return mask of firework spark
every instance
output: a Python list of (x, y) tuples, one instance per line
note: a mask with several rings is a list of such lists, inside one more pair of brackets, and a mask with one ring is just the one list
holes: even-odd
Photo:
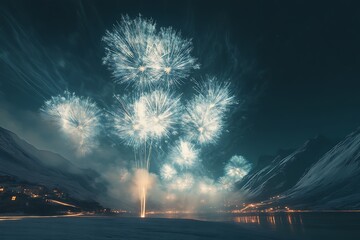
[(231, 94), (230, 87), (230, 83), (226, 82), (219, 82), (217, 78), (213, 77), (208, 77), (205, 81), (197, 82), (195, 88), (196, 92), (199, 94), (199, 98), (203, 99), (209, 103), (211, 108), (215, 108), (223, 113), (223, 114), (228, 111), (229, 107), (230, 106), (235, 103), (235, 99), (234, 95)]
[(105, 50), (106, 55), (103, 60), (103, 63), (108, 65), (115, 78), (115, 82), (122, 83), (131, 83), (138, 87), (143, 88), (151, 85), (155, 82), (159, 80), (153, 73), (151, 64), (155, 61), (154, 59), (156, 56), (155, 51), (155, 47), (158, 41), (155, 28), (155, 23), (151, 20), (145, 20), (140, 16), (134, 19), (131, 19), (127, 16), (123, 16), (120, 23), (114, 26), (113, 32), (107, 31), (103, 39), (106, 45)]
[(166, 91), (160, 90), (156, 90), (150, 93), (145, 93), (136, 99), (129, 102), (125, 102), (118, 96), (116, 96), (117, 102), (113, 113), (115, 130), (118, 136), (128, 145), (136, 148), (148, 141), (155, 142), (160, 141), (163, 137), (168, 137), (175, 126), (177, 122), (179, 112), (181, 108), (179, 104), (180, 98)]
[(162, 179), (167, 180), (167, 181), (172, 179), (176, 176), (177, 172), (175, 168), (169, 164), (164, 164), (160, 170), (160, 174)]
[(221, 190), (229, 191), (232, 190), (234, 183), (233, 179), (228, 177), (229, 176), (223, 176), (218, 179), (218, 188)]
[(78, 153), (83, 155), (89, 153), (96, 144), (95, 138), (99, 134), (101, 113), (95, 102), (88, 98), (79, 97), (72, 93), (65, 91), (63, 95), (54, 96), (50, 100), (46, 101), (41, 110), (47, 118), (52, 120), (58, 126), (65, 136), (69, 137), (73, 144), (77, 144), (77, 149)]
[(192, 143), (183, 140), (179, 140), (176, 145), (173, 149), (170, 156), (174, 163), (180, 167), (181, 168), (188, 168), (193, 167), (198, 159), (199, 152)]
[(216, 81), (216, 78), (208, 78), (207, 81), (197, 84), (196, 90), (198, 93), (192, 101), (188, 102), (185, 113), (183, 117), (183, 123), (185, 131), (189, 139), (195, 141), (200, 144), (204, 144), (215, 143), (219, 138), (224, 126), (224, 122), (225, 114), (228, 110), (229, 106), (234, 103), (234, 96), (230, 94), (229, 83), (220, 83)]
[(159, 35), (160, 40), (156, 46), (155, 50), (158, 57), (152, 58), (153, 62), (152, 66), (154, 67), (153, 71), (155, 75), (158, 75), (158, 78), (162, 80), (169, 86), (177, 83), (181, 80), (189, 76), (191, 70), (195, 69), (199, 69), (199, 64), (196, 63), (196, 59), (191, 56), (192, 46), (191, 40), (183, 39), (180, 34), (175, 31), (171, 28), (161, 28)]
[(103, 63), (108, 65), (114, 76), (117, 83), (132, 83), (138, 88), (142, 89), (163, 84), (169, 86), (189, 76), (191, 70), (199, 68), (199, 64), (196, 63), (196, 59), (191, 56), (192, 46), (191, 40), (183, 39), (179, 33), (170, 28), (162, 28), (157, 33), (155, 23), (151, 20), (144, 19), (140, 16), (135, 19), (131, 19), (127, 16), (123, 16), (121, 22), (114, 27), (113, 31), (107, 31), (103, 39), (106, 45), (105, 51), (106, 55), (103, 60)]
[(242, 180), (241, 179), (245, 176), (246, 176), (251, 169), (251, 164), (242, 156), (240, 156), (234, 155), (226, 165), (224, 171), (225, 169), (226, 176), (228, 176), (232, 178), (236, 181)]
[(222, 177), (218, 179), (220, 180), (218, 181), (220, 189), (227, 190), (231, 190), (236, 182), (239, 181), (248, 174), (252, 167), (250, 163), (242, 156), (234, 155), (225, 166), (224, 170), (226, 174)]

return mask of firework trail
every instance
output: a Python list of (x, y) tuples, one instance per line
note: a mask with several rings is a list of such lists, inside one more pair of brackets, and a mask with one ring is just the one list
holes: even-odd
[(46, 101), (44, 105), (40, 110), (43, 112), (46, 119), (53, 121), (58, 126), (61, 131), (71, 142), (77, 146), (76, 149), (79, 154), (82, 155), (88, 154), (97, 144), (95, 139), (99, 133), (100, 129), (100, 121), (101, 113), (96, 104), (91, 99), (79, 97), (72, 93), (65, 91), (63, 95), (54, 96), (50, 100)]
[(0, 18), (2, 25), (0, 29), (0, 44), (1, 48), (0, 55), (0, 64), (4, 64), (5, 68), (1, 70), (1, 81), (9, 81), (10, 84), (33, 97), (39, 97), (39, 101), (44, 101), (50, 95), (54, 95), (60, 93), (68, 86), (64, 76), (58, 67), (58, 63), (53, 55), (49, 54), (52, 50), (45, 47), (38, 39), (38, 37), (34, 31), (27, 31), (10, 15), (3, 11), (1, 11)]
[[(149, 93), (141, 92), (139, 97), (136, 97), (129, 101), (124, 101), (118, 96), (116, 96), (117, 102), (115, 106), (115, 110), (112, 113), (115, 131), (116, 135), (126, 144), (134, 148), (136, 167), (148, 171), (149, 167), (153, 144), (157, 144), (164, 138), (168, 138), (177, 123), (181, 109), (180, 101), (180, 97), (176, 96), (168, 91), (160, 90), (155, 90)], [(147, 185), (144, 183), (147, 181), (142, 181), (145, 185), (139, 187), (139, 192), (141, 204), (141, 216), (145, 218), (146, 194)]]

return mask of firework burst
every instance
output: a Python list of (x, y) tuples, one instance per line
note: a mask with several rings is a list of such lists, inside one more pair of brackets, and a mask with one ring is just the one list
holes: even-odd
[(199, 69), (199, 64), (196, 63), (196, 59), (191, 56), (192, 46), (191, 40), (183, 39), (180, 34), (175, 31), (171, 28), (161, 28), (159, 35), (160, 40), (156, 46), (155, 50), (158, 57), (152, 58), (153, 62), (152, 66), (154, 67), (153, 71), (156, 76), (169, 86), (177, 83), (181, 80), (189, 76), (191, 70), (195, 69)]
[(95, 139), (99, 132), (101, 112), (95, 103), (91, 99), (79, 97), (72, 93), (65, 91), (64, 94), (53, 97), (45, 103), (41, 110), (45, 115), (47, 119), (51, 119), (60, 129), (64, 134), (67, 137), (71, 140), (73, 144), (76, 144), (78, 153), (83, 155), (89, 153), (93, 147), (97, 145)]
[(229, 84), (216, 82), (216, 78), (208, 78), (206, 82), (198, 83), (195, 89), (198, 93), (192, 101), (188, 102), (185, 113), (183, 116), (183, 124), (187, 137), (191, 140), (195, 141), (200, 144), (204, 144), (215, 143), (218, 139), (223, 129), (225, 114), (230, 105), (234, 103), (234, 96), (230, 93)]
[(120, 23), (117, 24), (112, 31), (107, 31), (103, 39), (106, 45), (105, 50), (106, 55), (103, 59), (103, 63), (108, 65), (114, 76), (115, 82), (120, 83), (134, 84), (136, 87), (143, 88), (151, 85), (159, 80), (153, 72), (154, 67), (150, 65), (156, 60), (155, 48), (159, 41), (156, 35), (155, 24), (152, 20), (145, 20), (140, 16), (134, 19), (131, 19), (127, 16), (123, 16)]
[(251, 169), (251, 164), (242, 156), (240, 156), (234, 155), (226, 165), (224, 169), (227, 176), (237, 181), (241, 180), (244, 176), (246, 176)]
[(198, 159), (199, 152), (192, 143), (183, 140), (179, 140), (176, 144), (176, 145), (173, 149), (170, 155), (173, 162), (181, 168), (183, 169), (193, 167)]
[(177, 121), (179, 112), (181, 108), (179, 104), (181, 98), (166, 91), (160, 90), (152, 91), (154, 92), (141, 94), (140, 97), (134, 99), (129, 102), (125, 102), (118, 96), (116, 96), (117, 102), (112, 115), (114, 118), (114, 124), (117, 135), (129, 146), (138, 147), (148, 141), (155, 142), (160, 141), (163, 137), (168, 137), (174, 128)]
[(224, 170), (225, 172), (224, 176), (220, 177), (218, 182), (220, 189), (225, 190), (231, 190), (236, 182), (239, 181), (248, 174), (252, 167), (250, 163), (242, 156), (234, 155), (225, 166)]
[(172, 179), (176, 176), (177, 172), (175, 168), (169, 164), (164, 164), (160, 170), (160, 174), (162, 179), (167, 180), (167, 181)]
[(105, 51), (106, 55), (103, 60), (103, 63), (108, 65), (114, 76), (117, 83), (130, 83), (141, 89), (157, 86), (165, 83), (166, 87), (172, 85), (189, 76), (192, 69), (199, 69), (199, 64), (196, 63), (196, 59), (191, 56), (191, 52), (193, 47), (191, 40), (183, 39), (179, 33), (170, 28), (161, 28), (159, 32), (156, 31), (155, 23), (151, 20), (144, 19), (140, 16), (135, 19), (131, 19), (127, 16), (123, 16), (121, 22), (116, 25), (112, 32), (108, 30), (102, 40), (106, 45)]

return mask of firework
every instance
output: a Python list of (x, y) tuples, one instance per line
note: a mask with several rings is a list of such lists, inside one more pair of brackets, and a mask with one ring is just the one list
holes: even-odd
[(72, 93), (65, 91), (63, 95), (54, 96), (50, 100), (46, 101), (41, 110), (47, 118), (52, 120), (60, 129), (64, 134), (67, 137), (71, 140), (73, 144), (76, 144), (78, 153), (83, 154), (89, 153), (96, 144), (96, 140), (95, 139), (99, 132), (100, 126), (100, 119), (101, 113), (96, 104), (91, 99), (79, 97)]
[(148, 129), (151, 139), (158, 140), (164, 137), (168, 137), (178, 121), (178, 116), (182, 109), (180, 102), (180, 97), (174, 95), (168, 92), (161, 90), (156, 90), (144, 96), (147, 108)]
[(198, 94), (198, 98), (209, 103), (211, 108), (216, 109), (224, 114), (228, 110), (231, 105), (235, 103), (235, 97), (231, 94), (230, 87), (230, 82), (222, 82), (218, 81), (216, 77), (208, 77), (205, 81), (197, 82), (196, 83), (195, 89)]
[(219, 178), (218, 183), (218, 188), (221, 190), (230, 191), (233, 187), (234, 183), (233, 179), (228, 177), (229, 176), (223, 176)]
[[(215, 78), (208, 77), (205, 81), (197, 83), (195, 87), (196, 94), (194, 98), (183, 106), (179, 97), (169, 92), (172, 86), (189, 77), (192, 71), (199, 68), (197, 61), (191, 54), (193, 47), (191, 40), (182, 38), (181, 34), (171, 28), (161, 28), (158, 32), (153, 21), (144, 19), (140, 16), (134, 19), (124, 16), (112, 31), (107, 31), (103, 39), (106, 55), (103, 60), (112, 72), (116, 83), (134, 86), (133, 91), (128, 98), (115, 95), (116, 103), (111, 114), (114, 132), (125, 144), (134, 148), (134, 156), (137, 169), (142, 172), (141, 178), (137, 177), (135, 180), (139, 194), (140, 206), (140, 216), (145, 217), (146, 198), (148, 185), (149, 165), (150, 157), (153, 147), (159, 147), (163, 139), (175, 140), (174, 136), (178, 137), (174, 147), (170, 151), (167, 162), (161, 167), (160, 172), (161, 179), (165, 181), (169, 190), (180, 192), (188, 191), (195, 186), (199, 188), (199, 193), (208, 194), (216, 192), (216, 184), (212, 181), (204, 178), (196, 185), (194, 175), (199, 164), (200, 146), (217, 143), (225, 124), (226, 113), (234, 102), (234, 97), (231, 93), (229, 84), (220, 82)], [(226, 170), (229, 175), (222, 177), (232, 181), (238, 177), (232, 175), (243, 174), (235, 171), (230, 164)], [(183, 128), (178, 131), (178, 127)]]
[(160, 40), (156, 46), (155, 50), (158, 57), (152, 58), (153, 61), (152, 66), (154, 67), (153, 72), (160, 79), (168, 86), (178, 82), (183, 79), (189, 76), (191, 70), (199, 68), (199, 64), (196, 63), (196, 59), (191, 56), (192, 46), (191, 40), (183, 39), (180, 34), (175, 31), (171, 28), (161, 28), (159, 35)]
[(240, 156), (234, 155), (226, 165), (224, 169), (227, 176), (237, 181), (241, 180), (244, 176), (246, 176), (251, 169), (251, 164), (242, 156)]
[(192, 40), (182, 39), (181, 35), (171, 28), (161, 28), (158, 34), (155, 24), (152, 20), (143, 19), (141, 16), (131, 20), (128, 16), (123, 16), (121, 22), (114, 27), (113, 31), (107, 31), (103, 39), (106, 45), (105, 49), (106, 55), (103, 60), (103, 63), (108, 65), (114, 76), (117, 83), (130, 83), (141, 89), (162, 84), (169, 86), (189, 76), (191, 70), (199, 68), (199, 64), (196, 63), (196, 59), (191, 56), (192, 46)]
[(242, 178), (246, 176), (251, 169), (251, 164), (242, 156), (234, 155), (225, 166), (224, 171), (225, 171), (225, 175), (219, 178), (218, 183), (220, 189), (225, 190), (231, 190), (236, 182), (241, 180)]
[(173, 149), (170, 156), (174, 163), (180, 167), (181, 168), (189, 168), (195, 165), (196, 161), (198, 160), (199, 150), (197, 150), (193, 144), (187, 141), (181, 140), (179, 140), (176, 145)]
[(152, 20), (145, 20), (140, 16), (134, 19), (131, 19), (127, 16), (123, 16), (120, 23), (115, 26), (112, 32), (107, 31), (103, 39), (106, 45), (105, 50), (106, 55), (103, 60), (103, 63), (108, 65), (115, 78), (115, 82), (122, 83), (133, 84), (137, 87), (143, 88), (148, 86), (159, 80), (152, 70), (154, 67), (150, 65), (156, 61), (155, 47), (159, 41), (156, 35), (155, 24)]
[(177, 177), (170, 183), (169, 188), (173, 190), (183, 192), (181, 191), (186, 191), (190, 189), (191, 189), (194, 184), (194, 177), (189, 173), (185, 173)]
[(229, 84), (217, 82), (215, 78), (209, 78), (204, 83), (198, 83), (196, 89), (198, 93), (192, 101), (188, 102), (185, 113), (183, 116), (183, 125), (188, 138), (195, 141), (200, 144), (204, 144), (215, 143), (218, 139), (223, 129), (225, 114), (230, 105), (234, 103), (234, 98), (231, 94), (229, 88)]
[(160, 170), (160, 174), (162, 179), (166, 180), (170, 180), (174, 178), (176, 176), (177, 172), (175, 168), (169, 164), (164, 164)]
[(154, 142), (160, 141), (163, 137), (168, 137), (175, 126), (177, 122), (179, 112), (181, 108), (179, 104), (180, 98), (168, 92), (161, 90), (152, 91), (154, 92), (141, 94), (140, 97), (134, 99), (129, 102), (122, 100), (119, 96), (115, 96), (117, 101), (115, 109), (112, 114), (114, 118), (114, 124), (117, 135), (128, 145), (136, 148), (149, 141)]

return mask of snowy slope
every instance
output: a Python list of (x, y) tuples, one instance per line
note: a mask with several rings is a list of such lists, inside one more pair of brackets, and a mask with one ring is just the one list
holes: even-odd
[(316, 138), (309, 140), (302, 146), (291, 153), (284, 152), (275, 157), (272, 161), (266, 164), (262, 164), (262, 168), (256, 168), (240, 181), (237, 185), (241, 192), (245, 196), (247, 200), (265, 200), (273, 196), (280, 194), (294, 186), (298, 181), (321, 156), (332, 147), (332, 143), (323, 137), (316, 137)]
[(23, 140), (13, 133), (0, 127), (0, 175), (11, 175), (30, 182), (44, 185), (50, 188), (58, 187), (70, 194), (70, 196), (80, 199), (89, 200), (95, 200), (99, 187), (93, 184), (98, 176), (98, 174), (91, 170), (84, 170), (79, 168), (64, 158), (57, 154), (51, 152), (39, 150)]
[(309, 170), (287, 194), (289, 199), (299, 203), (318, 208), (360, 208), (360, 128), (358, 130), (349, 135), (342, 141), (321, 157), (319, 161)]

